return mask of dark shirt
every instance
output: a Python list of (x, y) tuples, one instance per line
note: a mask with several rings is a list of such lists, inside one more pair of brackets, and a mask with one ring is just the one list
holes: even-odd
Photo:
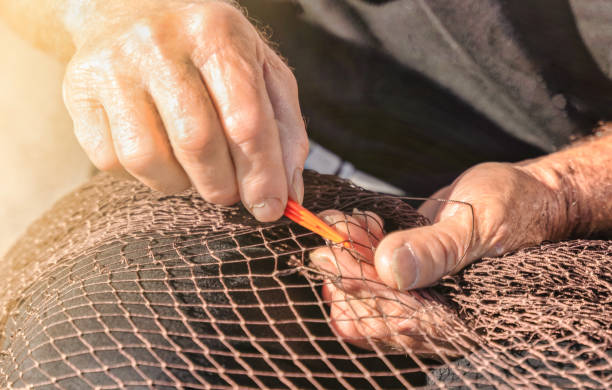
[(531, 2), (492, 0), (247, 0), (243, 0), (251, 16), (272, 28), (272, 39), (294, 69), (300, 88), (300, 100), (311, 138), (351, 162), (357, 167), (415, 195), (426, 195), (447, 184), (468, 167), (483, 161), (516, 161), (554, 151), (580, 136), (590, 133), (597, 123), (612, 117), (612, 83), (609, 77), (612, 41), (612, 2), (604, 0), (540, 0)]

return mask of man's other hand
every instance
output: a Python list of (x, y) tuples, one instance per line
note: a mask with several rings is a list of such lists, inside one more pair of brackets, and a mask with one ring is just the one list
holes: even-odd
[(441, 277), (458, 272), (473, 261), (485, 256), (498, 256), (525, 246), (566, 237), (573, 229), (565, 197), (566, 192), (542, 179), (527, 166), (499, 163), (487, 163), (478, 165), (465, 172), (451, 185), (438, 191), (432, 198), (449, 199), (469, 203), (472, 207), (459, 203), (431, 200), (424, 203), (419, 210), (432, 221), (432, 225), (424, 227), (391, 233), (381, 241), (376, 251), (375, 262), (378, 275), (389, 286), (403, 290), (410, 290), (435, 284)]

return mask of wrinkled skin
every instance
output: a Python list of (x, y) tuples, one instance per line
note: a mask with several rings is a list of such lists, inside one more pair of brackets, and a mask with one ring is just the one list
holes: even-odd
[(142, 1), (117, 4), (97, 4), (94, 16), (74, 27), (76, 51), (67, 68), (64, 84), (64, 99), (74, 122), (74, 133), (93, 163), (101, 170), (127, 173), (153, 188), (168, 193), (178, 192), (194, 185), (205, 199), (216, 204), (229, 205), (241, 200), (260, 221), (274, 221), (282, 215), (288, 196), (300, 201), (303, 196), (302, 168), (307, 154), (307, 138), (298, 102), (296, 81), (288, 67), (264, 41), (253, 26), (239, 10), (221, 1), (176, 1), (156, 2)]

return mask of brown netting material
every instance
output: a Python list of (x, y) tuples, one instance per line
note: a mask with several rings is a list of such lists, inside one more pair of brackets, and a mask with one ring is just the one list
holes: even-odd
[[(214, 388), (519, 388), (611, 388), (612, 382), (612, 241), (576, 240), (525, 249), (498, 259), (483, 259), (434, 288), (403, 294), (390, 290), (379, 296), (366, 296), (380, 290), (368, 289), (350, 299), (372, 303), (369, 318), (358, 318), (356, 322), (376, 320), (386, 327), (387, 340), (365, 336), (369, 349), (354, 347), (331, 329), (329, 305), (321, 293), (321, 285), (332, 283), (340, 289), (351, 283), (375, 284), (352, 276), (332, 275), (313, 268), (307, 259), (311, 250), (327, 243), (286, 219), (272, 224), (258, 224), (242, 208), (210, 206), (192, 192), (163, 197), (134, 182), (122, 182), (102, 174), (61, 201), (30, 228), (3, 260), (0, 278), (0, 323), (2, 327), (0, 377), (2, 387), (45, 389), (126, 388), (191, 389)], [(306, 206), (315, 211), (333, 208), (349, 212), (355, 208), (374, 211), (384, 219), (386, 231), (427, 224), (403, 199), (370, 193), (335, 178), (306, 173)], [(384, 312), (389, 304), (402, 308), (399, 320), (418, 320), (406, 339), (392, 330), (399, 314)], [(369, 266), (355, 258), (358, 267)]]

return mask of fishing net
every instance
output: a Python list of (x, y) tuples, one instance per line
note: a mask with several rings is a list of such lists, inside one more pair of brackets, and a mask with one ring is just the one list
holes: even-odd
[[(270, 224), (257, 223), (243, 208), (211, 206), (193, 192), (164, 197), (135, 182), (120, 181), (102, 174), (64, 199), (34, 224), (9, 252), (2, 264), (0, 300), (1, 351), (0, 378), (3, 387), (43, 389), (129, 388), (186, 389), (219, 388), (358, 388), (603, 388), (612, 386), (612, 241), (587, 240), (567, 241), (524, 249), (504, 257), (483, 259), (433, 288), (403, 293), (386, 288), (376, 279), (369, 256), (382, 232), (428, 224), (404, 199), (368, 192), (337, 178), (306, 172), (306, 208), (317, 211), (333, 208), (348, 213), (344, 225), (361, 224), (360, 238), (349, 236), (350, 248), (334, 246), (286, 219)], [(316, 247), (338, 257), (333, 269), (318, 266), (309, 258)]]

